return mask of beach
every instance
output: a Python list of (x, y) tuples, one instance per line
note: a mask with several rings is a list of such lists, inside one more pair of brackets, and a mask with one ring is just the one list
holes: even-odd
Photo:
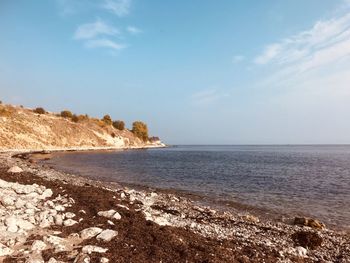
[[(9, 203), (7, 208), (2, 214), (3, 230), (1, 236), (3, 262), (350, 262), (350, 236), (348, 232), (329, 229), (316, 220), (307, 222), (315, 222), (320, 224), (295, 225), (293, 221), (284, 223), (262, 219), (250, 214), (235, 214), (224, 211), (218, 211), (208, 206), (200, 206), (191, 199), (172, 193), (148, 190), (135, 190), (116, 183), (99, 182), (76, 175), (63, 173), (33, 162), (29, 154), (17, 154), (15, 158), (9, 153), (3, 153), (0, 157), (1, 172), (0, 179), (7, 183), (2, 183), (3, 190), (13, 186), (9, 182), (39, 187), (42, 195), (50, 189), (52, 194), (43, 199), (38, 198), (35, 211), (28, 211)], [(30, 226), (23, 229), (17, 224), (16, 232), (9, 232), (6, 218), (10, 217), (28, 221), (31, 217), (27, 212), (33, 213)], [(7, 172), (10, 167), (19, 167), (14, 173)], [(35, 196), (39, 195), (28, 192), (23, 194)], [(39, 243), (40, 250), (36, 248)]]

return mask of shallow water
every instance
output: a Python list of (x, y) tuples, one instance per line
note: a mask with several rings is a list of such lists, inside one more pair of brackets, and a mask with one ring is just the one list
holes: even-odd
[(217, 199), (237, 202), (292, 215), (309, 215), (320, 219), (329, 224), (348, 228), (350, 224), (350, 146), (177, 146), (172, 148), (107, 152), (57, 153), (48, 163), (61, 171), (76, 173), (100, 180), (142, 185), (159, 188), (181, 190)]

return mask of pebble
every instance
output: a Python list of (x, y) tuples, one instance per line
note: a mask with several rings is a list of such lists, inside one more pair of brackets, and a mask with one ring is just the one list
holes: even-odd
[(94, 252), (97, 253), (105, 253), (108, 249), (97, 246), (89, 245), (87, 245), (83, 247), (82, 250), (83, 253), (86, 253), (90, 254)]
[(89, 239), (96, 236), (96, 235), (100, 234), (103, 230), (101, 228), (95, 227), (90, 227), (85, 229), (80, 232), (80, 237), (83, 239)]
[(112, 239), (118, 235), (118, 232), (113, 230), (107, 229), (105, 230), (104, 230), (96, 237), (98, 240), (102, 240), (106, 242), (108, 242), (112, 240)]
[(10, 168), (10, 170), (9, 168), (7, 172), (10, 173), (19, 173), (23, 172), (23, 169), (17, 166), (14, 166)]

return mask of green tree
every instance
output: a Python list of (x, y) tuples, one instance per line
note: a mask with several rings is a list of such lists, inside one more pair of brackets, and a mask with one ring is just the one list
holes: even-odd
[(114, 127), (119, 130), (123, 130), (125, 129), (125, 125), (124, 121), (118, 120), (116, 121), (114, 121), (113, 124)]
[(136, 136), (144, 141), (147, 141), (148, 139), (148, 128), (146, 124), (140, 121), (134, 121), (132, 125), (132, 131), (134, 134)]
[(66, 118), (72, 118), (73, 116), (72, 112), (68, 110), (63, 110), (65, 111), (61, 111), (60, 116)]
[(111, 115), (105, 115), (102, 120), (104, 122), (108, 125), (112, 125), (112, 120), (110, 116)]
[(34, 109), (34, 112), (38, 114), (45, 114), (46, 113), (45, 109), (41, 107), (36, 107), (38, 108)]

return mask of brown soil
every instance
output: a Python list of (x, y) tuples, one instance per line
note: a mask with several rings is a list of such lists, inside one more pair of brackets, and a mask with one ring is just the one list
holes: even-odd
[[(55, 227), (55, 230), (63, 231), (60, 236), (64, 237), (72, 233), (76, 233), (88, 227), (95, 226), (105, 229), (109, 228), (118, 231), (118, 236), (111, 241), (107, 243), (93, 239), (85, 241), (86, 244), (95, 244), (109, 249), (103, 256), (110, 258), (110, 262), (234, 262), (277, 262), (278, 251), (272, 251), (268, 246), (252, 244), (239, 244), (236, 240), (222, 241), (205, 238), (188, 230), (169, 226), (163, 227), (146, 220), (141, 212), (137, 212), (130, 204), (115, 197), (116, 193), (95, 187), (91, 185), (79, 186), (64, 184), (60, 181), (47, 181), (30, 173), (12, 174), (7, 173), (5, 168), (0, 168), (0, 178), (7, 181), (29, 184), (37, 183), (52, 189), (55, 195), (62, 194), (67, 194), (75, 200), (75, 205), (67, 210), (84, 219), (80, 223), (70, 227)], [(122, 217), (114, 226), (108, 224), (106, 218), (96, 216), (98, 211), (113, 209), (119, 212)], [(52, 256), (66, 262), (73, 262), (74, 258), (68, 253), (60, 253), (56, 254), (50, 250), (46, 250), (43, 254), (46, 261)], [(90, 262), (98, 262), (101, 255), (93, 254)], [(115, 205), (122, 204), (128, 206), (130, 211)], [(5, 262), (19, 262), (14, 258), (8, 258)], [(80, 211), (85, 209), (86, 215)], [(307, 262), (305, 261), (295, 260), (295, 262)]]

